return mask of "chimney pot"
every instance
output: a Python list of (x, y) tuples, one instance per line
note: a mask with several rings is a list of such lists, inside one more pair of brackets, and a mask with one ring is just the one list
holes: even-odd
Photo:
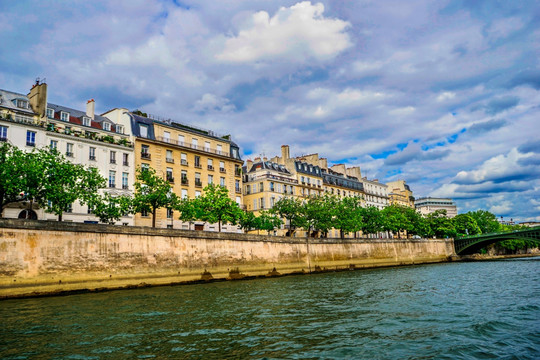
[(93, 120), (94, 120), (95, 114), (95, 103), (94, 99), (90, 99), (92, 100), (88, 100), (87, 103), (86, 115), (92, 119)]

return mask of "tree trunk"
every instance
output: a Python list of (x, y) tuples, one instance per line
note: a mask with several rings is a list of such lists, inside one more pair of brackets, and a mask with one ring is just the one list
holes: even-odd
[(221, 232), (221, 220), (218, 220), (218, 232)]
[(156, 224), (156, 210), (158, 209), (154, 208), (153, 207), (152, 214), (152, 227), (155, 228)]
[(62, 217), (63, 213), (60, 213), (58, 216), (58, 221), (61, 222), (62, 221)]

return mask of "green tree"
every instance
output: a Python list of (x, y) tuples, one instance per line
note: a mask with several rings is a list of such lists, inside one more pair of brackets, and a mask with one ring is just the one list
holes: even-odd
[(5, 141), (0, 144), (0, 217), (2, 217), (3, 211), (8, 204), (21, 201), (24, 194), (25, 187), (25, 153)]
[(363, 233), (368, 234), (375, 234), (383, 230), (383, 220), (381, 215), (381, 211), (377, 208), (373, 206), (368, 206), (370, 207), (362, 208), (361, 212), (362, 216), (362, 229)]
[(496, 232), (500, 231), (500, 224), (497, 220), (496, 216), (490, 212), (485, 210), (476, 210), (478, 211), (467, 212), (476, 222), (480, 229), (482, 234)]
[(256, 225), (258, 229), (267, 231), (267, 233), (274, 230), (282, 224), (282, 220), (276, 215), (269, 211), (261, 211), (259, 216), (256, 219)]
[(453, 237), (457, 234), (455, 229), (453, 220), (447, 217), (447, 213), (445, 209), (441, 209), (427, 215), (426, 219), (429, 226), (432, 234), (438, 238)]
[(242, 211), (238, 220), (239, 225), (246, 233), (252, 230), (260, 229), (259, 228), (259, 220), (254, 213), (246, 210), (245, 210), (243, 211)]
[(337, 200), (336, 197), (325, 194), (324, 196), (310, 196), (302, 205), (302, 209), (301, 213), (304, 218), (303, 222), (309, 235), (312, 229), (321, 233), (324, 238), (329, 230), (333, 227), (334, 207)]
[(121, 218), (131, 211), (132, 199), (128, 196), (114, 196), (106, 192), (105, 194), (92, 197), (88, 204), (89, 208), (92, 209), (93, 214), (98, 217), (101, 222), (109, 224), (113, 224)]
[(158, 208), (177, 208), (178, 197), (173, 192), (170, 183), (162, 177), (158, 176), (153, 168), (144, 169), (138, 168), (136, 174), (135, 191), (133, 201), (133, 205), (134, 211), (138, 213), (145, 212), (152, 213), (152, 227), (155, 227), (156, 223), (156, 213)]
[(351, 232), (355, 232), (362, 230), (362, 215), (361, 198), (357, 197), (344, 197), (337, 200), (334, 207), (334, 215), (333, 219), (334, 227), (335, 228), (340, 230), (340, 236), (343, 240), (345, 234)]
[(405, 213), (405, 207), (394, 204), (385, 207), (381, 212), (383, 219), (382, 227), (384, 231), (389, 231), (397, 234), (399, 239), (401, 236), (400, 232), (410, 229), (411, 224)]
[(202, 209), (199, 203), (199, 198), (191, 199), (186, 198), (178, 201), (174, 209), (180, 212), (179, 219), (184, 222), (192, 223), (196, 220), (202, 218), (202, 212), (201, 214)]
[(431, 233), (430, 230), (429, 225), (426, 219), (419, 213), (413, 208), (406, 207), (408, 208), (404, 208), (404, 212), (407, 218), (410, 225), (407, 230), (407, 235), (417, 235), (422, 237), (426, 237)]
[(221, 227), (222, 223), (227, 223), (236, 224), (241, 215), (241, 211), (236, 202), (229, 197), (229, 193), (226, 187), (218, 185), (210, 184), (204, 188), (204, 194), (198, 198), (197, 204), (200, 206), (201, 210), (200, 220), (212, 223), (218, 223), (219, 232), (221, 232)]
[(453, 221), (455, 228), (457, 236), (463, 236), (480, 234), (481, 230), (476, 221), (470, 214), (466, 213), (464, 214), (459, 214), (453, 218)]
[(290, 197), (283, 197), (276, 202), (270, 211), (280, 216), (283, 220), (284, 219), (288, 222), (289, 230), (286, 235), (291, 237), (296, 230), (297, 229), (305, 226), (305, 218), (303, 215), (303, 206), (302, 201), (296, 198)]

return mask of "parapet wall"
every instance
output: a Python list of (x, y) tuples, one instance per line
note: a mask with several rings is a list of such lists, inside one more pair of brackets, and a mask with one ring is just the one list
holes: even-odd
[(155, 229), (144, 227), (125, 227), (102, 225), (9, 219), (0, 219), (0, 298), (34, 296), (72, 291), (95, 290), (201, 281), (212, 279), (231, 279), (255, 276), (272, 276), (306, 272), (426, 263), (447, 261), (454, 251), (452, 239), (407, 240), (389, 239), (310, 239), (166, 229)]

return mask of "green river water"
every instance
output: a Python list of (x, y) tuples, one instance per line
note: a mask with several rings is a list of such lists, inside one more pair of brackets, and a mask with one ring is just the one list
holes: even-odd
[(468, 262), (353, 271), (253, 280), (151, 288), (66, 296), (0, 301), (0, 358), (7, 359), (540, 359), (540, 257), (496, 261)]

